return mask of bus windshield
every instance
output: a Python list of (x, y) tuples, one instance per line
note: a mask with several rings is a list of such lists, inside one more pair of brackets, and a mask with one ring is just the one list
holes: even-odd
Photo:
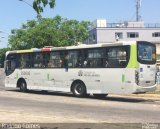
[(156, 49), (155, 45), (147, 42), (138, 42), (138, 61), (143, 64), (155, 64), (156, 62)]

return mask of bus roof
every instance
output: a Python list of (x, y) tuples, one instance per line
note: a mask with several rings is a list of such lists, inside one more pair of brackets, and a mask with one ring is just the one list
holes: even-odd
[(45, 52), (49, 51), (47, 52), (51, 51), (64, 50), (80, 49), (91, 48), (103, 47), (116, 46), (129, 45), (134, 44), (137, 42), (135, 41), (118, 41), (120, 42), (112, 43), (105, 43), (93, 44), (87, 45), (89, 44), (80, 44), (76, 46), (72, 46), (60, 47), (51, 47), (53, 46), (49, 47), (46, 47), (38, 49), (39, 48), (34, 48), (23, 50), (19, 50), (9, 51), (5, 54), (14, 53), (23, 53), (38, 52)]
[(67, 46), (66, 49), (77, 49), (90, 48), (104, 47), (114, 46), (118, 46), (127, 45), (136, 44), (136, 41), (117, 41), (119, 42), (111, 43), (105, 43), (91, 44), (87, 45), (89, 44), (82, 44), (75, 46)]

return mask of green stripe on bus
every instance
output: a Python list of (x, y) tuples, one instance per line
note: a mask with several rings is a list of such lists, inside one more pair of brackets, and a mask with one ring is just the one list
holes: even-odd
[(137, 54), (137, 45), (136, 44), (132, 44), (130, 48), (130, 57), (129, 62), (127, 66), (127, 68), (137, 68), (138, 67)]
[(125, 82), (125, 76), (126, 75), (122, 74), (122, 82)]

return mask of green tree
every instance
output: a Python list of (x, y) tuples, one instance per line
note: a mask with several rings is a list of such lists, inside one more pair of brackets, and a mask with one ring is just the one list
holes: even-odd
[(11, 31), (12, 35), (10, 36), (9, 37), (9, 47), (11, 47), (13, 49), (18, 49), (37, 48), (41, 48), (45, 46), (64, 46), (75, 45), (78, 43), (76, 42), (81, 42), (89, 36), (88, 33), (88, 27), (90, 24), (90, 22), (86, 21), (69, 20), (60, 16), (57, 16), (53, 18), (43, 18), (40, 20), (34, 20), (28, 21), (25, 25), (24, 23), (20, 29), (13, 30)]
[(33, 7), (34, 9), (37, 13), (38, 14), (42, 13), (44, 8), (47, 7), (45, 6), (49, 4), (50, 8), (54, 8), (55, 6), (55, 0), (34, 0), (33, 3)]
[(5, 53), (11, 49), (7, 48), (1, 48), (0, 51), (0, 67), (4, 67), (5, 54)]

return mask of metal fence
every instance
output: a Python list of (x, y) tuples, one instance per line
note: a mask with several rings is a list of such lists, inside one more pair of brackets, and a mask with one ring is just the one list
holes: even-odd
[(107, 26), (105, 27), (110, 28), (160, 28), (160, 23), (147, 23), (143, 24), (145, 23), (140, 24), (136, 24), (133, 22), (132, 24), (128, 25), (128, 22), (123, 22), (125, 23), (107, 23)]

